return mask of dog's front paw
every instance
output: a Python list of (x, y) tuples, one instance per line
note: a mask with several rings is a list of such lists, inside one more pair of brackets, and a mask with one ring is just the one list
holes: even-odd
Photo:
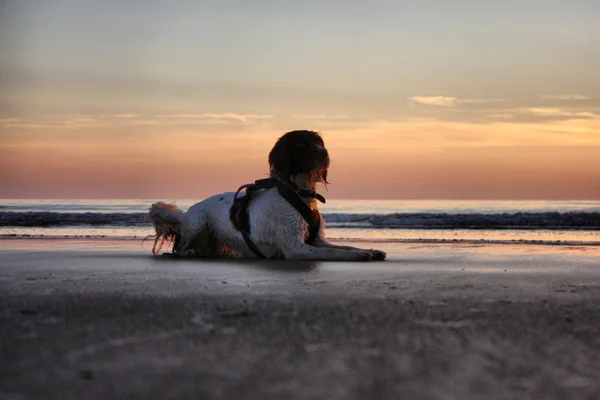
[(178, 254), (182, 257), (191, 257), (189, 258), (195, 257), (199, 257), (200, 255), (200, 253), (194, 249), (188, 249), (183, 251), (182, 251)]
[(360, 251), (356, 253), (357, 259), (359, 261), (382, 261), (386, 259), (388, 255), (384, 252), (379, 250), (369, 249), (371, 250), (360, 250)]
[(352, 261), (370, 261), (373, 259), (373, 255), (371, 252), (363, 250), (357, 250), (351, 252), (351, 257), (347, 260)]
[(368, 251), (371, 253), (373, 261), (382, 261), (386, 260), (387, 256), (388, 255), (384, 252), (379, 250), (377, 250), (372, 249)]

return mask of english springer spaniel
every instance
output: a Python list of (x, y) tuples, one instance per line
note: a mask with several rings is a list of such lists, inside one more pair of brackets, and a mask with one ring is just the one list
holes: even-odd
[(325, 201), (315, 190), (318, 183), (327, 183), (327, 173), (330, 163), (328, 152), (320, 135), (313, 131), (299, 130), (289, 132), (280, 137), (269, 154), (270, 178), (257, 181), (253, 184), (243, 186), (237, 193), (231, 192), (216, 195), (197, 203), (184, 212), (174, 205), (160, 202), (151, 205), (149, 215), (156, 230), (153, 253), (158, 255), (165, 240), (173, 243), (173, 255), (203, 257), (229, 256), (255, 258), (281, 258), (297, 260), (327, 260), (350, 261), (385, 260), (386, 255), (383, 251), (335, 245), (325, 239), (325, 222), (317, 208), (317, 200)]

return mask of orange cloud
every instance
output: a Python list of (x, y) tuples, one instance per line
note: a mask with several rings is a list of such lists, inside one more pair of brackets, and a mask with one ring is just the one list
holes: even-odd
[[(589, 118), (570, 118), (549, 122), (530, 123), (500, 122), (482, 124), (442, 121), (429, 118), (360, 121), (324, 119), (332, 123), (322, 133), (332, 158), (329, 198), (561, 198), (600, 199), (600, 166), (596, 160), (600, 150), (600, 118), (594, 114)], [(265, 176), (268, 171), (267, 156), (275, 140), (284, 132), (298, 127), (296, 118), (266, 120), (263, 124), (211, 125), (201, 124), (183, 128), (163, 123), (144, 125), (140, 116), (119, 124), (71, 129), (55, 127), (51, 130), (10, 127), (5, 122), (0, 151), (3, 167), (0, 176), (0, 197), (132, 197), (201, 198), (220, 191), (234, 190), (240, 185)], [(71, 124), (96, 124), (105, 120), (80, 117)]]

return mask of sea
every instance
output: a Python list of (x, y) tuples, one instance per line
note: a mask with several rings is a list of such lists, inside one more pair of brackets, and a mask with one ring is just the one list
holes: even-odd
[[(328, 239), (340, 241), (391, 242), (465, 242), (563, 244), (600, 245), (600, 201), (466, 201), (444, 200), (337, 200), (329, 200), (319, 208), (326, 222)], [(148, 208), (156, 199), (1, 199), (0, 204), (0, 238), (59, 239), (91, 238), (121, 240), (141, 240), (153, 235), (154, 231), (147, 217)], [(172, 201), (184, 211), (199, 200), (184, 200)]]

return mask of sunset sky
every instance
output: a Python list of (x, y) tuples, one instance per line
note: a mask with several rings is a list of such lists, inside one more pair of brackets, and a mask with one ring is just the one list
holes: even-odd
[(267, 156), (275, 140), (288, 130), (307, 129), (321, 131), (332, 158), (327, 198), (390, 199), (600, 199), (600, 0), (410, 1), (283, 1), (20, 0), (0, 2), (0, 198), (202, 198), (265, 177), (268, 171)]

